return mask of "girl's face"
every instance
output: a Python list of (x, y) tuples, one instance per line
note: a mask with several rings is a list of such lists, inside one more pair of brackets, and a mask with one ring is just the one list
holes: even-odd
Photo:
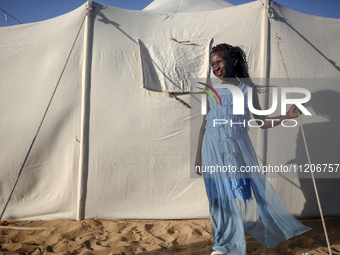
[(231, 58), (228, 54), (223, 51), (218, 51), (211, 54), (211, 58), (210, 63), (211, 64), (214, 75), (221, 79), (224, 78), (235, 78), (236, 76), (236, 71), (235, 67), (237, 63), (237, 60)]

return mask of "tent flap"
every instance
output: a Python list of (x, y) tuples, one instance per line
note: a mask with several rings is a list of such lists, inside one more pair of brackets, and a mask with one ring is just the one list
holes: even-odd
[(180, 39), (170, 38), (166, 39), (159, 38), (155, 39), (138, 39), (139, 44), (142, 68), (143, 80), (143, 87), (148, 90), (160, 92), (190, 92), (195, 91), (190, 84), (190, 79), (195, 78), (208, 78), (210, 73), (209, 62), (209, 54), (211, 39)]

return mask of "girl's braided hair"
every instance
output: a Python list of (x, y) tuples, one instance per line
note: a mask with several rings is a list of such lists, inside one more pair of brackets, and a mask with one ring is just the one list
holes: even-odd
[(259, 93), (262, 87), (262, 86), (254, 84), (249, 75), (248, 66), (245, 53), (244, 52), (240, 47), (236, 46), (235, 47), (225, 43), (221, 44), (219, 44), (213, 47), (210, 53), (210, 58), (213, 53), (214, 53), (218, 51), (223, 51), (227, 54), (233, 59), (237, 59), (237, 63), (235, 67), (236, 71), (236, 77), (241, 83), (245, 83), (255, 88)]

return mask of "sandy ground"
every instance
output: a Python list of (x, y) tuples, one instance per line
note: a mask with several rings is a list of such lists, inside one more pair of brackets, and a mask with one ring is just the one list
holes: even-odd
[[(0, 254), (63, 254), (75, 254), (88, 255), (92, 254), (105, 255), (121, 255), (140, 254), (151, 255), (162, 254), (209, 255), (212, 250), (212, 238), (210, 221), (206, 220), (184, 221), (120, 221), (87, 219), (83, 221), (64, 220), (48, 221), (32, 221), (2, 222), (5, 226), (0, 226)], [(266, 248), (247, 235), (247, 254), (301, 254), (306, 253), (311, 254), (327, 254), (327, 245), (320, 220), (303, 220), (304, 225), (311, 226), (312, 230), (282, 243), (275, 249)], [(333, 254), (340, 254), (340, 218), (327, 218), (326, 222)]]

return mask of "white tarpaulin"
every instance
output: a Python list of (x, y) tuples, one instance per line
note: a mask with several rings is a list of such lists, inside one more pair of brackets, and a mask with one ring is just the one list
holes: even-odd
[[(54, 19), (30, 24), (1, 28), (0, 65), (0, 100), (1, 104), (0, 117), (1, 146), (0, 159), (1, 165), (0, 172), (1, 206), (5, 205), (20, 169), (30, 148), (56, 86), (59, 85), (50, 106), (44, 122), (35, 141), (4, 217), (10, 219), (39, 218), (73, 218), (76, 212), (77, 174), (79, 151), (79, 136), (81, 89), (81, 80), (83, 56), (83, 38), (84, 30), (80, 31), (77, 41), (75, 40), (84, 18), (84, 6), (72, 12)], [(76, 42), (64, 72), (65, 64), (74, 42)]]
[(151, 39), (143, 41), (139, 40), (140, 51), (143, 77), (143, 87), (148, 90), (162, 92), (187, 92), (192, 90), (190, 81), (195, 78), (209, 77), (210, 73), (209, 62), (209, 54), (211, 47), (211, 40), (203, 39), (189, 39), (178, 41), (174, 39)]
[[(198, 132), (199, 127), (190, 129), (190, 121), (200, 122), (201, 115), (192, 116), (191, 111), (162, 91), (178, 92), (178, 86), (173, 86), (164, 77), (180, 78), (186, 70), (186, 63), (195, 73), (194, 78), (205, 75), (209, 69), (208, 53), (211, 46), (224, 42), (242, 47), (248, 57), (251, 78), (267, 77), (286, 79), (285, 67), (290, 78), (330, 78), (322, 84), (310, 83), (301, 85), (312, 92), (312, 100), (307, 107), (313, 113), (312, 117), (302, 116), (306, 129), (306, 138), (315, 162), (339, 163), (339, 120), (336, 113), (339, 106), (340, 21), (299, 13), (273, 3), (270, 9), (271, 22), (266, 26), (264, 21), (268, 18), (261, 1), (251, 3), (212, 11), (168, 14), (126, 10), (93, 3), (94, 8), (87, 22), (85, 5), (65, 15), (46, 21), (0, 29), (0, 103), (1, 131), (0, 162), (1, 205), (5, 204), (23, 163), (28, 156), (19, 181), (4, 215), (5, 219), (37, 219), (78, 218), (77, 211), (87, 218), (126, 219), (183, 219), (208, 217), (208, 206), (202, 178), (190, 178), (190, 132)], [(307, 163), (299, 128), (288, 129), (277, 127), (268, 131), (256, 129), (250, 131), (260, 162), (274, 164)], [(292, 213), (300, 217), (317, 217), (318, 212), (310, 179), (273, 178), (271, 182)], [(335, 201), (340, 185), (340, 179), (318, 180), (325, 215), (340, 215), (340, 208)], [(192, 46), (188, 52), (181, 52), (187, 40), (201, 43), (197, 52)], [(189, 103), (192, 96), (184, 94), (179, 97)], [(180, 54), (165, 58), (171, 49)], [(151, 55), (145, 58), (141, 42)], [(181, 54), (190, 60), (176, 62)], [(80, 150), (87, 157), (79, 161)], [(293, 79), (293, 86), (298, 87), (300, 83)], [(180, 85), (182, 91), (187, 89), (186, 85)], [(81, 92), (84, 85), (88, 94)], [(160, 69), (152, 71), (156, 64)]]

